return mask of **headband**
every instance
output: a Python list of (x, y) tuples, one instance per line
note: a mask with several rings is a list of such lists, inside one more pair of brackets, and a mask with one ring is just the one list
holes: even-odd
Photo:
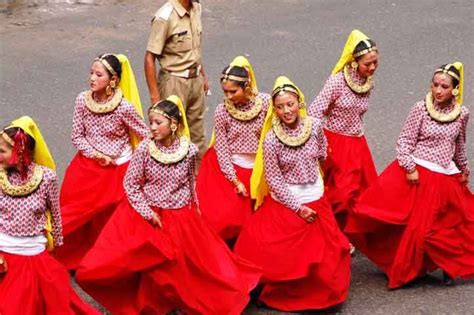
[(449, 75), (459, 81), (460, 81), (460, 76), (453, 72), (454, 71), (448, 70), (452, 67), (454, 67), (453, 64), (448, 64), (442, 68), (439, 68), (435, 70), (435, 73), (441, 73), (441, 72)]
[(367, 48), (362, 50), (358, 52), (353, 54), (353, 57), (356, 58), (357, 58), (368, 53), (373, 51), (377, 51), (379, 49), (374, 45), (372, 46), (368, 39), (365, 39), (361, 41), (364, 42), (366, 44)]
[(105, 54), (100, 57), (94, 59), (94, 61), (98, 61), (102, 63), (109, 72), (113, 75), (117, 76), (117, 72), (115, 71), (104, 57), (111, 55), (112, 54)]

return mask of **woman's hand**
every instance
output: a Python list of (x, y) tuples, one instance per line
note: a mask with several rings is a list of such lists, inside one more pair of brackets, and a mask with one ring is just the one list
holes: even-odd
[(157, 225), (161, 230), (162, 226), (163, 228), (161, 220), (159, 215), (155, 213), (153, 213), (152, 218), (150, 220), (151, 224), (156, 227)]
[(232, 181), (234, 182), (235, 188), (235, 192), (238, 194), (242, 195), (246, 197), (248, 196), (248, 194), (247, 190), (245, 186), (240, 180), (236, 179)]
[(297, 214), (304, 220), (309, 223), (313, 223), (315, 221), (317, 214), (317, 212), (310, 208), (304, 205), (302, 205), (298, 211)]
[(114, 163), (113, 159), (110, 156), (104, 155), (99, 159), (99, 163), (100, 165), (106, 167), (104, 166), (109, 166), (114, 164)]
[(459, 180), (461, 184), (466, 184), (468, 183), (468, 179), (469, 175), (465, 173), (464, 173), (460, 176)]
[(5, 273), (8, 271), (8, 266), (4, 255), (0, 254), (0, 274)]
[(415, 170), (406, 174), (407, 180), (411, 185), (418, 185), (419, 183), (419, 175), (417, 170), (415, 168)]

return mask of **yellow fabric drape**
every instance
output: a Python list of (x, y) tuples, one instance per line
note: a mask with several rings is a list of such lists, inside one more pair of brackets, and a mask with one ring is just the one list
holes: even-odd
[(463, 65), (461, 62), (457, 61), (453, 63), (453, 66), (459, 71), (460, 75), (459, 85), (458, 89), (459, 91), (457, 96), (456, 97), (456, 102), (460, 105), (462, 105), (463, 101), (463, 90), (464, 80)]
[[(124, 98), (126, 99), (134, 106), (138, 113), (142, 118), (144, 117), (138, 89), (133, 71), (130, 63), (128, 59), (124, 54), (118, 54), (114, 56), (116, 56), (119, 60), (122, 68), (122, 72), (119, 84), (119, 86), (123, 93)], [(134, 132), (130, 131), (129, 137), (130, 136), (132, 148), (135, 149), (138, 145), (140, 143), (140, 139)]]
[[(233, 59), (233, 61), (229, 64), (230, 68), (235, 66), (244, 68), (248, 71), (249, 75), (250, 83), (250, 87), (253, 91), (258, 92), (258, 88), (257, 83), (255, 76), (255, 74), (252, 66), (247, 58), (243, 56), (238, 56)], [(214, 145), (215, 141), (215, 131), (213, 130), (210, 141), (208, 147), (212, 147)]]
[[(250, 182), (250, 192), (252, 199), (256, 199), (255, 206), (255, 210), (262, 204), (265, 196), (270, 192), (265, 178), (263, 152), (263, 143), (266, 135), (272, 128), (272, 119), (275, 114), (273, 108), (273, 101), (271, 101), (271, 105), (265, 118), (260, 138), (254, 166)], [(284, 76), (281, 76), (276, 79), (272, 92), (284, 85), (292, 85), (298, 92), (299, 102), (304, 104), (305, 100), (304, 93), (288, 78)], [(299, 112), (301, 118), (307, 116), (306, 108), (301, 108)]]
[(187, 118), (186, 118), (184, 106), (181, 99), (178, 96), (174, 95), (170, 95), (166, 100), (170, 101), (175, 104), (178, 108), (181, 114), (183, 125), (181, 130), (182, 134), (183, 135), (190, 139), (190, 134), (189, 127), (187, 122)]
[[(35, 163), (49, 168), (55, 171), (55, 163), (47, 145), (43, 137), (39, 128), (32, 118), (28, 116), (23, 116), (11, 122), (10, 127), (16, 127), (21, 129), (35, 140), (35, 146), (33, 155)], [(52, 219), (50, 210), (46, 210), (46, 214), (45, 235), (47, 239), (46, 249), (51, 252), (54, 248), (54, 240), (52, 234)]]
[(366, 35), (359, 30), (355, 29), (349, 35), (345, 45), (342, 53), (338, 61), (332, 71), (332, 75), (333, 75), (339, 72), (343, 69), (345, 65), (353, 61), (354, 60), (353, 56), (353, 52), (356, 46), (363, 40), (370, 39)]

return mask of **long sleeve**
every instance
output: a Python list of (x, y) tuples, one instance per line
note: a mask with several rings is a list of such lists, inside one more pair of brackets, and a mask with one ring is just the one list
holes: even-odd
[(231, 154), (229, 146), (227, 139), (227, 133), (226, 122), (223, 114), (218, 108), (216, 111), (214, 119), (215, 119), (215, 135), (216, 139), (215, 144), (215, 148), (219, 165), (220, 168), (226, 178), (231, 181), (235, 180), (237, 178), (236, 171), (232, 163)]
[(147, 141), (141, 143), (137, 150), (134, 153), (131, 160), (124, 178), (124, 188), (130, 203), (135, 210), (143, 217), (147, 220), (151, 219), (153, 215), (153, 212), (148, 203), (143, 190), (143, 185), (145, 181), (145, 166), (147, 155)]
[(415, 170), (416, 164), (411, 155), (414, 150), (417, 143), (419, 133), (423, 116), (418, 104), (413, 107), (408, 116), (401, 132), (398, 138), (397, 143), (397, 158), (399, 165), (408, 171)]
[(58, 179), (56, 174), (54, 174), (51, 179), (49, 185), (47, 189), (46, 203), (47, 207), (51, 212), (53, 229), (52, 232), (54, 240), (55, 246), (59, 246), (63, 244), (62, 223), (59, 202), (59, 198)]
[(312, 128), (317, 128), (316, 135), (318, 146), (318, 153), (317, 151), (318, 160), (325, 160), (327, 156), (327, 149), (328, 145), (326, 136), (324, 134), (322, 126), (319, 120), (315, 119), (313, 119), (313, 124), (319, 125)]
[(309, 115), (321, 120), (323, 119), (323, 117), (329, 115), (328, 111), (330, 107), (335, 101), (339, 96), (342, 87), (340, 83), (336, 78), (336, 76), (330, 76), (327, 80), (323, 88), (312, 103), (310, 105), (308, 109)]
[(142, 140), (146, 138), (149, 133), (149, 129), (143, 119), (138, 113), (134, 107), (130, 103), (126, 102), (126, 106), (123, 106), (124, 109), (122, 115), (122, 119), (125, 124)]
[(81, 152), (84, 156), (89, 158), (93, 158), (96, 152), (96, 150), (91, 145), (88, 141), (85, 136), (85, 126), (83, 122), (84, 112), (85, 108), (80, 100), (82, 96), (80, 94), (76, 99), (75, 109), (74, 111), (72, 128), (71, 135), (72, 142), (76, 149)]
[(199, 206), (199, 202), (197, 197), (196, 188), (196, 168), (197, 160), (196, 162), (197, 157), (195, 153), (190, 157), (189, 174), (189, 180), (191, 196), (192, 200), (195, 204)]
[(302, 206), (297, 200), (295, 196), (291, 193), (289, 189), (285, 179), (281, 171), (278, 160), (278, 156), (276, 150), (277, 149), (272, 138), (269, 137), (273, 136), (269, 133), (264, 141), (263, 149), (265, 177), (271, 191), (281, 203), (290, 208), (296, 211)]
[(467, 128), (469, 117), (469, 113), (465, 113), (467, 114), (460, 118), (462, 119), (460, 132), (455, 141), (455, 150), (453, 159), (455, 163), (462, 173), (469, 175), (470, 171), (468, 165), (468, 161), (466, 153), (466, 136)]

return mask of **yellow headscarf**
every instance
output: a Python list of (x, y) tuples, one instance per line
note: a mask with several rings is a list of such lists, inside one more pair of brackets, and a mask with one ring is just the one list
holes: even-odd
[(353, 53), (355, 48), (361, 41), (369, 39), (365, 34), (355, 28), (350, 34), (347, 40), (342, 53), (338, 61), (332, 71), (332, 75), (333, 75), (339, 72), (343, 69), (345, 65), (353, 61)]
[(178, 96), (174, 95), (170, 95), (166, 100), (170, 101), (175, 104), (178, 108), (181, 114), (182, 120), (182, 135), (183, 135), (190, 139), (190, 134), (189, 127), (187, 121), (187, 119), (185, 113), (184, 106), (181, 99)]
[[(133, 71), (130, 63), (128, 59), (124, 54), (118, 54), (114, 56), (116, 56), (120, 62), (122, 70), (121, 77), (119, 82), (119, 86), (123, 93), (124, 98), (128, 100), (135, 108), (140, 116), (143, 118), (143, 112), (138, 89)], [(130, 130), (130, 136), (132, 148), (135, 149), (140, 142), (139, 137), (134, 133)]]
[[(256, 80), (254, 71), (252, 66), (247, 58), (243, 56), (238, 56), (233, 59), (233, 60), (229, 65), (229, 67), (233, 67), (235, 66), (245, 68), (249, 74), (250, 83), (250, 87), (251, 89), (254, 93), (258, 93), (257, 81)], [(213, 131), (209, 145), (209, 148), (213, 146), (215, 142), (215, 132), (213, 129)]]
[[(273, 97), (271, 107), (267, 112), (260, 137), (259, 143), (254, 166), (250, 182), (250, 189), (251, 197), (256, 200), (255, 209), (257, 209), (262, 203), (265, 196), (269, 193), (269, 189), (265, 179), (263, 152), (263, 143), (266, 135), (272, 128), (272, 119), (275, 114), (273, 108)], [(290, 79), (284, 76), (280, 76), (275, 81), (272, 93), (284, 85), (291, 85), (298, 91), (299, 103), (305, 103), (305, 98), (302, 92)], [(307, 115), (306, 109), (304, 107), (299, 110), (300, 117), (306, 117)]]
[[(55, 163), (46, 143), (43, 137), (39, 128), (32, 118), (28, 116), (23, 116), (11, 122), (10, 127), (16, 127), (21, 129), (35, 140), (35, 144), (33, 156), (35, 163), (49, 168), (55, 171)], [(47, 242), (46, 247), (48, 251), (52, 251), (54, 248), (54, 242), (52, 234), (52, 223), (51, 214), (50, 210), (46, 210), (46, 222), (45, 226)]]

